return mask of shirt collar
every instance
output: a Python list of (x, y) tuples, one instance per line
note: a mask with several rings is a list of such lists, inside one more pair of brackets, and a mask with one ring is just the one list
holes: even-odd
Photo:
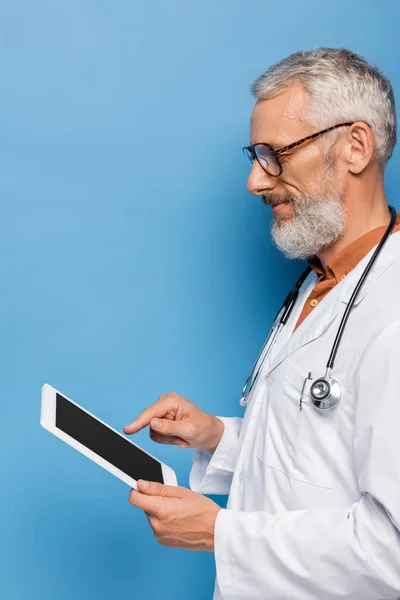
[[(362, 259), (381, 239), (386, 229), (386, 226), (380, 226), (366, 233), (352, 242), (336, 254), (335, 254), (327, 265), (326, 274), (320, 260), (316, 255), (306, 260), (320, 279), (335, 279), (337, 283), (347, 275), (351, 270), (355, 268)], [(393, 232), (400, 229), (400, 212), (397, 212), (396, 222), (394, 227)]]

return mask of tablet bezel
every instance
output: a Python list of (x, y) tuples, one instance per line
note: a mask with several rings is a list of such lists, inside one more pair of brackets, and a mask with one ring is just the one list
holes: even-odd
[(173, 469), (149, 453), (112, 427), (69, 398), (63, 393), (57, 390), (48, 384), (44, 384), (42, 388), (41, 411), (40, 422), (43, 427), (51, 433), (68, 444), (131, 487), (137, 490), (137, 481), (97, 454), (60, 429), (56, 425), (56, 394), (58, 393), (70, 402), (115, 433), (155, 460), (160, 463), (164, 480), (164, 484), (169, 485), (176, 486), (177, 482), (176, 475)]

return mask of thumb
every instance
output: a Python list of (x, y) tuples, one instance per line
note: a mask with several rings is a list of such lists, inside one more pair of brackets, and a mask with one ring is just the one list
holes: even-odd
[(138, 490), (142, 493), (152, 496), (171, 497), (182, 497), (182, 488), (179, 486), (170, 486), (156, 482), (152, 482), (140, 479), (137, 483)]

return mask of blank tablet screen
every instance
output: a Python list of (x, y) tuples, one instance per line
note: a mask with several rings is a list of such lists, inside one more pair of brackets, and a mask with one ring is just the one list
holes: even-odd
[(127, 440), (110, 429), (61, 395), (56, 393), (56, 427), (64, 432), (134, 479), (142, 479), (164, 483), (163, 478), (161, 464), (132, 444)]

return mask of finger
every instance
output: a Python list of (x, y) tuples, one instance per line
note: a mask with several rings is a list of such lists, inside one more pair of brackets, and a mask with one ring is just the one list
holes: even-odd
[(148, 515), (154, 516), (157, 514), (160, 507), (160, 501), (159, 497), (148, 496), (134, 489), (131, 489), (129, 497), (129, 503), (138, 508), (142, 510)]
[(164, 435), (154, 432), (151, 428), (150, 433), (150, 437), (154, 442), (162, 444), (167, 444), (176, 445), (182, 448), (188, 448), (189, 444), (184, 440), (177, 436)]
[(169, 497), (182, 498), (187, 488), (180, 486), (170, 486), (156, 482), (151, 482), (144, 480), (139, 479), (137, 483), (138, 489), (141, 493), (147, 496), (165, 497)]
[(178, 421), (168, 419), (156, 418), (152, 418), (150, 421), (150, 425), (151, 429), (160, 434), (165, 435), (173, 436), (179, 438), (184, 442), (192, 437), (193, 434), (192, 431), (193, 428), (188, 419), (185, 419)]
[(136, 433), (137, 432), (149, 424), (152, 418), (157, 417), (164, 417), (170, 407), (170, 403), (161, 402), (157, 402), (147, 408), (130, 424), (124, 428), (124, 432), (128, 434)]

